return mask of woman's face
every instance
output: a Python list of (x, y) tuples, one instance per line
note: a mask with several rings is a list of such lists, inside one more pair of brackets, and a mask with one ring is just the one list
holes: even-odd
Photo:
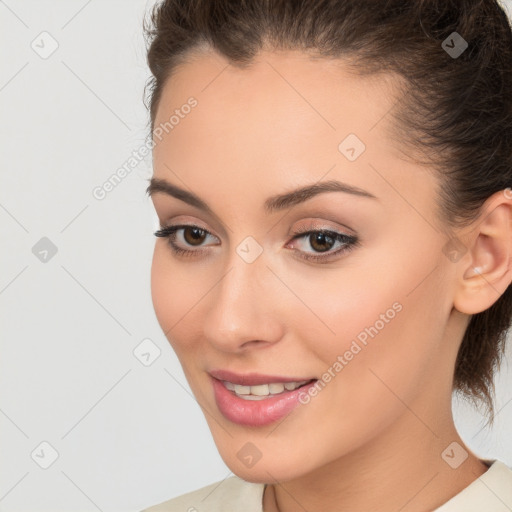
[[(178, 229), (171, 240), (157, 237), (152, 268), (152, 295), (157, 318), (181, 363), (193, 393), (202, 408), (222, 458), (235, 473), (249, 481), (287, 480), (306, 474), (344, 456), (384, 446), (394, 451), (393, 441), (416, 443), (433, 438), (450, 399), (453, 368), (462, 326), (452, 312), (455, 268), (445, 247), (447, 239), (436, 222), (436, 177), (402, 157), (390, 133), (390, 110), (398, 99), (388, 80), (350, 75), (340, 61), (311, 60), (301, 53), (262, 53), (248, 69), (237, 69), (215, 54), (204, 52), (179, 68), (165, 86), (155, 120), (154, 177), (186, 192), (176, 195), (155, 187), (151, 195), (162, 226), (197, 226)], [(332, 190), (294, 195), (289, 201), (274, 199), (304, 187), (318, 186), (330, 182)], [(170, 242), (187, 253), (175, 253)], [(296, 391), (289, 388), (307, 383)]]

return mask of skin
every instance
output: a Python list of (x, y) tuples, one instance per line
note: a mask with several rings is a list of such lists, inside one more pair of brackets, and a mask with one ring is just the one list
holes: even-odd
[[(180, 360), (192, 391), (202, 408), (221, 456), (232, 472), (251, 482), (265, 482), (264, 512), (306, 510), (403, 512), (432, 510), (447, 501), (488, 469), (464, 444), (454, 426), (451, 405), (452, 384), (456, 355), (470, 316), (491, 306), (510, 283), (511, 200), (499, 192), (489, 199), (478, 221), (457, 234), (468, 250), (454, 263), (443, 252), (448, 232), (437, 216), (436, 188), (439, 182), (433, 172), (410, 161), (391, 136), (391, 116), (385, 115), (398, 99), (391, 77), (362, 78), (348, 72), (342, 61), (314, 60), (299, 52), (262, 52), (248, 69), (238, 69), (213, 52), (204, 50), (179, 67), (165, 85), (155, 120), (155, 128), (193, 95), (199, 104), (154, 146), (154, 176), (195, 193), (213, 209), (213, 216), (160, 191), (151, 195), (161, 225), (194, 224), (210, 232), (200, 246), (205, 252), (191, 257), (175, 256), (165, 238), (156, 239), (152, 269), (152, 296), (157, 319)], [(230, 422), (218, 411), (207, 371), (217, 369), (318, 379), (350, 346), (353, 340), (398, 301), (403, 308), (307, 405), (301, 405), (278, 424), (262, 427), (245, 427)], [(375, 199), (339, 192), (326, 192), (283, 211), (266, 214), (262, 206), (268, 197), (331, 178), (372, 193)], [(299, 227), (330, 230), (358, 236), (359, 245), (323, 264), (302, 260), (298, 254), (321, 254), (307, 237), (291, 241)], [(338, 144), (351, 132), (365, 143), (367, 149), (352, 163), (338, 149)], [(235, 250), (247, 236), (253, 236), (264, 252), (248, 265)], [(469, 453), (467, 460), (453, 470), (440, 455), (454, 441)], [(250, 469), (236, 455), (247, 442), (254, 443), (263, 457)], [(198, 250), (180, 231), (176, 243), (187, 250)], [(341, 246), (337, 242), (329, 252), (333, 253)]]

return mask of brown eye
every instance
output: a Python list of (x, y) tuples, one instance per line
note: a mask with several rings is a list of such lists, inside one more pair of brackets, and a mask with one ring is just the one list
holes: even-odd
[(183, 237), (187, 244), (194, 245), (201, 245), (205, 238), (208, 233), (204, 230), (196, 227), (190, 226), (186, 226), (188, 227), (183, 228)]
[[(173, 225), (169, 226), (164, 226), (153, 234), (158, 237), (167, 238), (169, 246), (176, 255), (183, 256), (199, 256), (207, 250), (207, 246), (203, 247), (203, 243), (208, 237), (217, 238), (208, 231), (195, 225)], [(192, 249), (187, 249), (187, 247), (196, 247)]]
[(326, 233), (322, 232), (317, 232), (311, 234), (309, 238), (311, 247), (316, 251), (321, 252), (329, 251), (331, 249), (335, 242), (334, 238), (333, 238)]
[[(314, 262), (321, 263), (327, 263), (339, 258), (352, 249), (359, 246), (359, 240), (357, 236), (324, 229), (318, 230), (313, 230), (295, 232), (295, 236), (292, 241), (292, 247), (300, 258)], [(337, 246), (337, 250), (333, 250)]]

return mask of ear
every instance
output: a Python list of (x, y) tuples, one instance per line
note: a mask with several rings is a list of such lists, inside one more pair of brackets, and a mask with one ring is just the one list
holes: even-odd
[(470, 315), (479, 313), (491, 307), (505, 291), (512, 281), (512, 189), (507, 189), (496, 193), (487, 200), (482, 207), (482, 211), (478, 218), (472, 223), (463, 239), (468, 254), (458, 262), (460, 266), (460, 275), (454, 299), (454, 307), (459, 311)]

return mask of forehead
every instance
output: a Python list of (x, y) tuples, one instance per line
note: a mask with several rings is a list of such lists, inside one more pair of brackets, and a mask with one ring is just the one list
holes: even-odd
[(272, 128), (269, 122), (287, 123), (297, 126), (299, 121), (312, 123), (317, 127), (341, 133), (347, 129), (365, 131), (375, 126), (396, 102), (398, 98), (394, 84), (398, 78), (389, 74), (369, 75), (362, 77), (350, 71), (347, 60), (321, 58), (297, 51), (286, 51), (262, 52), (248, 65), (241, 68), (234, 65), (213, 50), (203, 50), (191, 54), (187, 61), (176, 68), (164, 87), (155, 119), (155, 126), (165, 122), (174, 108), (179, 108), (187, 98), (193, 95), (201, 103), (202, 122), (209, 120), (213, 123), (219, 118), (239, 119), (258, 118), (266, 122), (268, 131)]
[[(195, 53), (187, 62), (179, 66), (164, 87), (154, 125), (156, 129), (174, 115), (176, 123), (164, 132), (154, 148), (155, 177), (174, 180), (176, 175), (206, 198), (218, 185), (219, 181), (229, 185), (247, 184), (255, 194), (260, 191), (266, 195), (320, 179), (328, 174), (327, 178), (340, 179), (353, 185), (363, 187), (373, 186), (372, 194), (387, 186), (373, 169), (396, 169), (401, 158), (400, 149), (391, 134), (392, 120), (390, 113), (400, 99), (394, 76), (388, 75), (358, 76), (341, 60), (314, 58), (301, 52), (262, 52), (247, 68), (236, 67), (214, 52)], [(350, 161), (340, 148), (347, 139), (362, 154), (356, 159)], [(194, 109), (182, 108), (192, 96), (196, 102)], [(412, 172), (396, 179), (418, 181)], [(416, 187), (418, 183), (405, 184), (405, 189)]]

